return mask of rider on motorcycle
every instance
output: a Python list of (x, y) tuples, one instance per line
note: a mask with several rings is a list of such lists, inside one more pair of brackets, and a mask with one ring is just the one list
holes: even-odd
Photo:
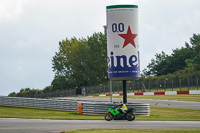
[(119, 108), (120, 113), (124, 113), (124, 111), (127, 111), (127, 108), (125, 104), (121, 101), (119, 107), (120, 105), (120, 110)]

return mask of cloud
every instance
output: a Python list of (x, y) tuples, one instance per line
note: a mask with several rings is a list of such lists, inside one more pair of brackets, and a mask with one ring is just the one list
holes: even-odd
[(142, 3), (139, 3), (139, 41), (140, 49), (141, 57), (140, 55), (141, 61), (141, 67), (142, 69), (146, 67), (152, 58), (155, 58), (155, 54), (163, 51), (168, 54), (171, 54), (173, 49), (179, 48), (184, 46), (185, 42), (189, 42), (189, 40), (193, 33), (199, 34), (200, 25), (197, 23), (200, 23), (200, 9), (198, 6), (200, 3), (200, 1), (192, 0), (193, 1), (181, 0), (170, 0), (166, 1), (162, 0), (152, 0), (150, 1), (146, 1)]
[(0, 23), (15, 22), (19, 20), (20, 16), (21, 16), (23, 11), (22, 8), (23, 0), (12, 0), (12, 2), (11, 2), (7, 0), (0, 0)]

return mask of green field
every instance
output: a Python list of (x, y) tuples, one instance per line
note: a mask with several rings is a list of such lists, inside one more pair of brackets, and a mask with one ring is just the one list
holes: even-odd
[(8, 107), (4, 107), (0, 106), (0, 118), (19, 118), (36, 119), (58, 119), (75, 120), (84, 120), (88, 119), (93, 120), (102, 119), (102, 116), (91, 116), (93, 117), (86, 115), (80, 115), (75, 112), (68, 112), (62, 111), (48, 110), (36, 109), (22, 108)]
[[(76, 120), (104, 120), (104, 116), (82, 115), (80, 115), (75, 112), (54, 111), (50, 110), (32, 109), (23, 108), (5, 107), (0, 107), (0, 118), (19, 118), (38, 119), (57, 119)], [(160, 121), (158, 120), (167, 121), (200, 121), (200, 110), (184, 109), (177, 108), (163, 107), (151, 106), (151, 111), (150, 116), (136, 116), (136, 120), (151, 120)]]

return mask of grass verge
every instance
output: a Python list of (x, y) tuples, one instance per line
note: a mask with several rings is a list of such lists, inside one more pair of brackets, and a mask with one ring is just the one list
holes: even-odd
[(59, 119), (76, 120), (92, 120), (103, 119), (102, 116), (96, 116), (84, 115), (80, 115), (75, 112), (67, 112), (63, 111), (47, 110), (38, 109), (22, 108), (8, 107), (4, 107), (0, 106), (0, 118), (19, 118), (36, 119)]
[(167, 121), (199, 121), (200, 119), (200, 110), (187, 109), (179, 108), (165, 107), (151, 106), (150, 112), (150, 116), (149, 117), (143, 116), (136, 116), (136, 119), (139, 120), (153, 120), (158, 121), (156, 120)]
[(66, 131), (60, 133), (123, 133), (121, 132), (126, 133), (199, 133), (200, 131), (200, 129), (90, 129), (86, 130), (82, 130)]
[[(104, 116), (82, 115), (80, 115), (75, 112), (54, 111), (50, 110), (33, 109), (23, 108), (5, 107), (1, 107), (0, 105), (0, 118), (18, 118), (37, 119), (57, 119), (76, 120), (104, 120)], [(136, 120), (151, 120), (160, 121), (158, 120), (167, 121), (200, 121), (200, 110), (186, 109), (177, 108), (163, 107), (151, 106), (151, 115), (149, 116), (136, 116)]]

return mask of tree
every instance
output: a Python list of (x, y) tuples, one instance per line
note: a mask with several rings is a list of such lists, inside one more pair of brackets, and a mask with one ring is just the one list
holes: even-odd
[(169, 73), (172, 73), (179, 70), (182, 70), (187, 67), (187, 65), (186, 60), (194, 58), (195, 55), (193, 50), (189, 47), (186, 46), (186, 48), (182, 47), (183, 48), (173, 50), (173, 52), (171, 56), (172, 58), (172, 63), (171, 61), (172, 67), (172, 71)]
[(194, 55), (195, 55), (193, 59), (191, 59), (191, 61), (194, 65), (194, 67), (196, 71), (200, 71), (200, 34), (193, 34), (193, 36), (194, 37), (190, 38), (190, 43), (192, 44), (192, 48), (194, 51)]
[(76, 38), (73, 38), (70, 40), (63, 41), (59, 43), (59, 52), (56, 52), (56, 54), (53, 58), (52, 62), (53, 68), (54, 73), (55, 71), (55, 77), (53, 81), (52, 82), (53, 90), (57, 90), (68, 89), (71, 87), (79, 87), (83, 85), (84, 85), (84, 73), (85, 69), (84, 64), (85, 66), (86, 55), (88, 48), (88, 46), (85, 39), (81, 39), (77, 40)]
[[(169, 59), (168, 55), (166, 55), (162, 50), (162, 53), (161, 54), (157, 54), (155, 55), (156, 59), (151, 59), (151, 63), (148, 64), (150, 65), (148, 65), (146, 70), (145, 68), (143, 72), (145, 76), (157, 75), (157, 76), (165, 74), (167, 69), (168, 69), (168, 66), (167, 65), (170, 59)], [(167, 58), (168, 57), (168, 61), (167, 59), (166, 61)]]
[(101, 33), (95, 33), (90, 37), (88, 37), (88, 44), (89, 48), (88, 55), (88, 59), (86, 63), (86, 67), (88, 82), (90, 86), (93, 85), (98, 85), (103, 83), (107, 81), (108, 80), (107, 75), (107, 42), (106, 35)]
[(42, 91), (43, 93), (47, 93), (52, 91), (52, 86), (46, 86)]
[[(178, 48), (172, 51), (174, 52), (169, 56), (167, 55), (163, 52), (161, 54), (157, 54), (155, 55), (156, 59), (152, 59), (147, 68), (143, 70), (143, 74), (144, 76), (148, 76), (157, 75), (155, 76), (165, 75), (176, 72), (176, 71), (183, 70), (189, 67), (194, 67), (198, 72), (200, 69), (200, 35), (196, 35), (194, 34), (190, 41), (192, 45), (190, 45), (187, 43), (185, 43), (185, 47), (181, 47), (179, 50)], [(189, 69), (187, 69), (187, 71), (192, 70), (191, 68)]]
[(42, 90), (37, 89), (23, 88), (20, 90), (21, 91), (17, 93), (13, 92), (8, 95), (8, 96), (15, 97), (33, 97), (38, 94), (41, 94), (42, 92)]
[(104, 34), (100, 33), (94, 33), (94, 34), (86, 39), (82, 38), (82, 39), (71, 38), (71, 40), (66, 39), (66, 40), (59, 43), (59, 50), (53, 58), (52, 60), (53, 70), (55, 73), (55, 77), (52, 83), (53, 90), (58, 90), (74, 88), (79, 88), (87, 86), (95, 85), (100, 84), (106, 81), (107, 79), (107, 58), (106, 41), (106, 37)]
[(13, 92), (8, 95), (10, 97), (16, 97), (17, 94), (15, 93), (17, 92)]

